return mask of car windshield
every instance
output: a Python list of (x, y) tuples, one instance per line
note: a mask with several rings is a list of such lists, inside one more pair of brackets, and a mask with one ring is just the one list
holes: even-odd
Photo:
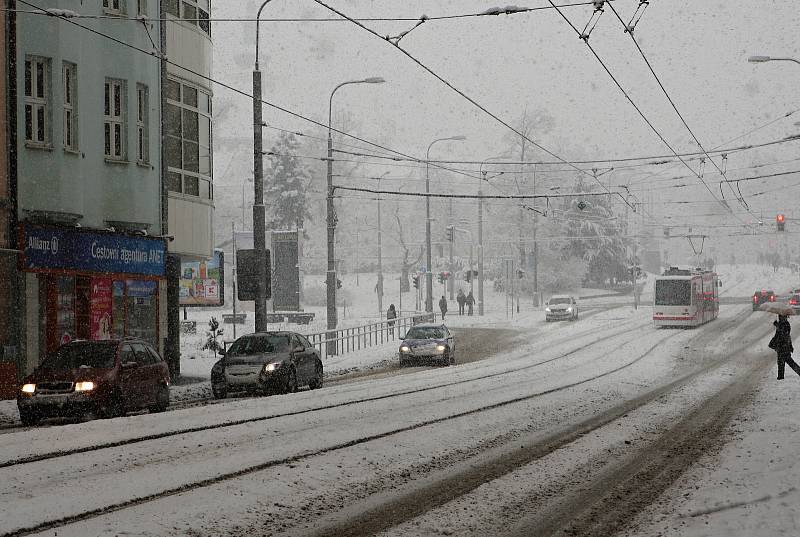
[(570, 304), (572, 301), (570, 297), (553, 297), (549, 302), (550, 305), (563, 304)]
[(243, 337), (236, 340), (231, 346), (227, 353), (228, 356), (277, 353), (289, 351), (289, 336), (281, 334), (275, 334), (273, 335), (264, 335)]
[(68, 369), (91, 368), (113, 368), (116, 354), (116, 344), (110, 344), (106, 342), (87, 342), (85, 343), (73, 343), (61, 347), (47, 356), (41, 365), (42, 369)]
[(406, 339), (442, 339), (446, 337), (444, 334), (444, 329), (440, 327), (412, 327), (406, 335)]

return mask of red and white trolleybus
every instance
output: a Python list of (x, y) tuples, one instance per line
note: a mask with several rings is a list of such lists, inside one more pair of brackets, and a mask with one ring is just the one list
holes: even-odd
[(655, 279), (653, 319), (656, 326), (690, 327), (700, 325), (713, 320), (717, 318), (719, 311), (719, 297), (718, 290), (722, 284), (715, 272), (702, 269), (680, 269), (676, 267), (671, 267)]

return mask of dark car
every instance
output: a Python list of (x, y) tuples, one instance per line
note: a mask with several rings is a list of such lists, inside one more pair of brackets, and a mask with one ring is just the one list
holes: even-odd
[(431, 361), (444, 365), (455, 364), (456, 348), (454, 337), (445, 325), (439, 324), (426, 323), (413, 326), (403, 338), (399, 348), (399, 362), (402, 367), (412, 362)]
[(314, 347), (302, 334), (281, 331), (256, 333), (239, 337), (225, 352), (223, 358), (214, 364), (211, 373), (212, 390), (215, 398), (225, 398), (229, 392), (244, 391), (267, 393), (290, 393), (296, 391), (298, 387), (308, 385), (310, 389), (321, 388), (323, 381), (323, 367), (319, 352)]
[(754, 311), (759, 309), (760, 305), (767, 302), (775, 302), (777, 298), (773, 289), (762, 289), (755, 291), (752, 297), (752, 306)]
[(124, 415), (127, 411), (147, 409), (152, 412), (163, 411), (168, 407), (170, 379), (168, 366), (156, 350), (147, 342), (137, 339), (90, 341), (76, 340), (63, 345), (46, 357), (33, 373), (24, 379), (17, 396), (17, 402), (21, 420), (24, 425), (33, 425), (43, 418), (91, 414), (102, 417), (114, 417)]

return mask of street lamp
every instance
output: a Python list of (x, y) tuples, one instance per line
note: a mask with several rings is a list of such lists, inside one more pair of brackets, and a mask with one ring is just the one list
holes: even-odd
[[(425, 309), (427, 313), (433, 311), (433, 291), (432, 268), (431, 241), (430, 208), (430, 197), (426, 195), (426, 296)], [(429, 168), (430, 156), (431, 147), (436, 143), (442, 141), (464, 141), (467, 137), (459, 135), (455, 136), (436, 139), (429, 144), (426, 154), (426, 194), (430, 194)]]
[(345, 85), (358, 84), (377, 84), (386, 82), (382, 77), (371, 77), (363, 79), (348, 81), (341, 83), (334, 88), (330, 95), (329, 102), (328, 136), (327, 145), (327, 276), (326, 280), (327, 288), (327, 330), (335, 330), (338, 324), (336, 304), (336, 285), (337, 281), (335, 267), (335, 251), (334, 246), (336, 221), (333, 198), (333, 151), (331, 122), (332, 124), (332, 103), (333, 97), (337, 90)]
[(479, 167), (478, 200), (478, 293), (478, 315), (484, 316), (484, 261), (483, 238), (483, 212), (482, 189), (482, 183), (487, 180), (486, 177), (487, 172), (483, 170), (483, 165), (492, 160), (509, 158), (507, 154), (486, 158)]
[(262, 107), (262, 88), (261, 73), (259, 67), (259, 37), (260, 19), (262, 11), (271, 0), (265, 0), (259, 8), (256, 19), (255, 63), (253, 74), (253, 106), (254, 150), (254, 189), (253, 212), (253, 233), (256, 262), (256, 275), (257, 280), (255, 302), (255, 331), (259, 332), (267, 330), (266, 284), (267, 273), (266, 260), (266, 229), (263, 182)]
[[(377, 256), (378, 272), (377, 291), (379, 315), (383, 312), (383, 296), (384, 292), (383, 283), (382, 260), (382, 239), (381, 216), (381, 205), (380, 194), (378, 194), (377, 201)], [(387, 171), (382, 174), (381, 176), (374, 178), (377, 182), (377, 190), (380, 191), (380, 180), (391, 172)]]
[(761, 55), (756, 55), (748, 57), (748, 62), (753, 63), (765, 63), (771, 61), (789, 61), (800, 64), (800, 60), (794, 58), (784, 57), (773, 57)]

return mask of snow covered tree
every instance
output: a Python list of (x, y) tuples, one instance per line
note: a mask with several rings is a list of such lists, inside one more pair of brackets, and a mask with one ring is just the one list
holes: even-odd
[(307, 198), (307, 192), (311, 179), (307, 166), (297, 155), (301, 145), (293, 133), (281, 132), (276, 143), (270, 148), (269, 165), (265, 180), (265, 202), (268, 208), (267, 225), (269, 229), (278, 230), (292, 230), (296, 228), (304, 228), (304, 223), (312, 219)]
[[(629, 280), (627, 267), (628, 263), (627, 249), (622, 234), (622, 224), (612, 211), (610, 196), (592, 196), (585, 199), (577, 197), (566, 198), (564, 208), (564, 214), (566, 221), (566, 235), (575, 239), (569, 241), (565, 247), (565, 254), (583, 259), (588, 262), (587, 280), (596, 284), (615, 283)], [(575, 188), (575, 192), (600, 192), (592, 186), (588, 185), (579, 180)]]

